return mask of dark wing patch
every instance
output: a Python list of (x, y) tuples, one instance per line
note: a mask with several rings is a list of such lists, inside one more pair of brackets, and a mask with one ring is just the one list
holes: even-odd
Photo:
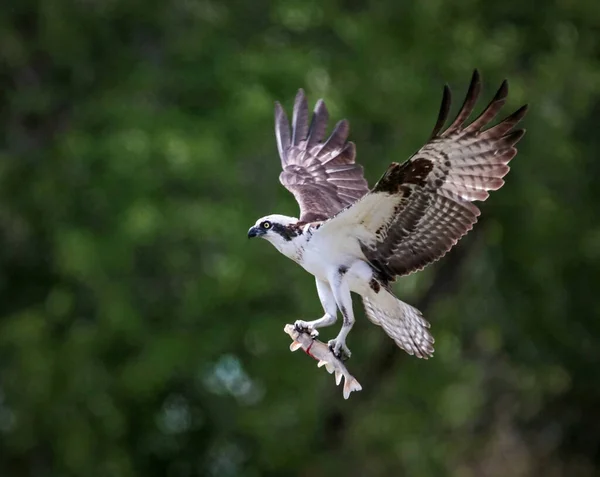
[(299, 90), (295, 100), (292, 118), (292, 131), (286, 113), (278, 102), (275, 106), (275, 135), (283, 170), (280, 176), (280, 181), (295, 197), (300, 207), (300, 221), (309, 222), (328, 219), (344, 208), (353, 203), (368, 192), (368, 185), (363, 175), (363, 168), (355, 162), (355, 144), (346, 141), (349, 133), (349, 123), (345, 120), (339, 121), (330, 136), (325, 141), (326, 129), (329, 115), (324, 102), (320, 99), (316, 104), (310, 124), (308, 120), (308, 104), (303, 90)]
[(498, 190), (504, 183), (503, 178), (509, 171), (508, 163), (517, 153), (515, 145), (524, 134), (524, 129), (512, 130), (527, 113), (527, 106), (522, 107), (493, 127), (483, 130), (496, 116), (504, 104), (508, 93), (508, 83), (504, 81), (493, 99), (478, 117), (471, 124), (465, 124), (472, 112), (481, 89), (480, 75), (475, 70), (464, 102), (456, 118), (446, 130), (442, 131), (448, 115), (451, 98), (450, 88), (445, 87), (440, 112), (430, 139), (413, 157), (403, 164), (392, 163), (371, 192), (400, 195), (401, 199), (393, 217), (375, 233), (376, 239), (374, 243), (362, 246), (364, 254), (378, 270), (382, 278), (389, 280), (421, 269), (445, 255), (475, 224), (481, 211), (470, 201), (487, 199), (489, 190)]
[(373, 188), (373, 192), (386, 192), (392, 194), (398, 194), (402, 189), (407, 189), (406, 185), (417, 185), (422, 187), (426, 185), (426, 180), (433, 167), (433, 163), (429, 159), (417, 158), (413, 161), (408, 161), (403, 164), (395, 163), (391, 164), (383, 176)]

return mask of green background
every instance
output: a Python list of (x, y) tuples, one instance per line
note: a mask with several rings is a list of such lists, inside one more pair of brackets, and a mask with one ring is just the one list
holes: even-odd
[[(507, 1), (289, 0), (144, 0), (12, 0), (0, 10), (0, 276), (0, 473), (2, 477), (374, 476), (600, 476), (600, 219), (600, 2), (589, 0)], [(289, 112), (298, 87), (304, 87), (312, 104), (323, 96), (334, 122), (346, 116), (371, 185), (392, 161), (403, 161), (426, 141), (436, 119), (444, 82), (453, 87), (456, 112), (475, 66), (484, 76), (484, 105), (505, 77), (511, 85), (505, 116), (525, 102), (532, 107), (523, 124), (527, 129), (504, 188), (483, 204), (481, 222), (444, 261), (397, 282), (397, 295), (424, 311), (436, 339), (436, 356), (427, 362), (407, 355), (365, 318), (359, 301), (354, 302), (359, 320), (347, 341), (354, 354), (348, 366), (365, 388), (345, 402), (331, 377), (302, 354), (290, 354), (283, 324), (322, 316), (312, 277), (265, 242), (247, 241), (246, 232), (258, 217), (272, 213), (298, 215), (293, 197), (277, 182), (280, 169), (273, 131), (273, 102), (280, 99)], [(339, 325), (321, 333), (324, 340), (335, 336)]]

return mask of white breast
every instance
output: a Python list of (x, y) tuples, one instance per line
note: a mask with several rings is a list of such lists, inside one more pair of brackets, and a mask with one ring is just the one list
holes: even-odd
[(372, 276), (372, 271), (370, 266), (366, 264), (358, 240), (353, 237), (348, 237), (344, 240), (333, 240), (325, 234), (319, 234), (320, 230), (315, 230), (304, 244), (301, 259), (298, 263), (306, 270), (321, 280), (328, 281), (339, 272), (340, 267), (347, 267), (346, 278), (352, 291), (362, 294)]

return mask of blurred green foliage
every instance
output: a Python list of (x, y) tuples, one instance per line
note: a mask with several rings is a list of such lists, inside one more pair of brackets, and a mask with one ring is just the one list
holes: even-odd
[[(600, 222), (597, 215), (600, 202), (600, 2), (592, 0), (533, 2), (350, 0), (304, 1), (128, 0), (14, 0), (0, 11), (0, 102), (3, 139), (0, 156), (0, 473), (3, 477), (114, 476), (435, 476), (593, 476), (600, 470), (600, 299)], [(527, 131), (504, 188), (484, 204), (482, 220), (477, 229), (438, 265), (397, 282), (398, 296), (424, 309), (436, 339), (436, 358), (424, 362), (404, 354), (361, 314), (348, 342), (353, 351), (350, 367), (365, 389), (344, 402), (332, 379), (305, 356), (289, 353), (284, 324), (322, 314), (312, 277), (265, 243), (247, 243), (246, 232), (258, 217), (274, 212), (297, 215), (295, 200), (278, 183), (279, 165), (273, 132), (273, 102), (280, 99), (289, 110), (297, 88), (305, 88), (312, 102), (325, 98), (333, 121), (346, 117), (371, 184), (391, 161), (403, 161), (426, 140), (436, 118), (443, 84), (449, 82), (460, 102), (474, 67), (481, 69), (489, 98), (505, 77), (511, 82), (507, 113), (528, 101)]]

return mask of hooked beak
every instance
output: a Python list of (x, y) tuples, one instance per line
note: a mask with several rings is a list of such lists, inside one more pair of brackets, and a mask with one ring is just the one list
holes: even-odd
[(248, 238), (253, 238), (259, 236), (264, 235), (265, 232), (261, 229), (256, 227), (251, 227), (248, 232)]

